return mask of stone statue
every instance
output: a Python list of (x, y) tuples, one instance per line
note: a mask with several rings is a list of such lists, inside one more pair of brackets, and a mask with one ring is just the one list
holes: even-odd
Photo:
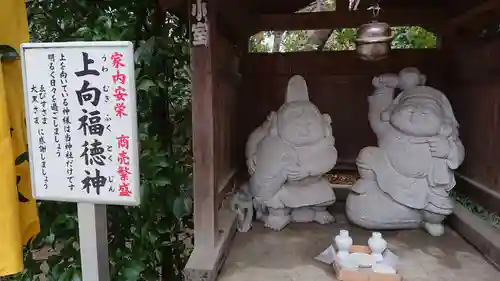
[(257, 219), (262, 220), (266, 227), (276, 230), (281, 230), (292, 221), (297, 222), (310, 222), (314, 221), (324, 224), (333, 222), (335, 218), (325, 209), (335, 201), (335, 196), (332, 185), (322, 176), (335, 166), (337, 159), (337, 154), (332, 133), (330, 117), (326, 114), (322, 115), (316, 106), (309, 101), (306, 82), (303, 77), (296, 75), (289, 80), (286, 101), (277, 112), (271, 112), (266, 122), (252, 132), (247, 142), (246, 150), (247, 164), (251, 180), (232, 199), (232, 207), (240, 216), (240, 231), (245, 231), (249, 229), (249, 216), (254, 214), (249, 211), (248, 199), (245, 203), (244, 198), (251, 198)]
[[(444, 232), (442, 222), (453, 210), (453, 202), (449, 197), (449, 192), (455, 185), (453, 170), (460, 166), (464, 158), (464, 148), (459, 138), (458, 125), (449, 101), (443, 93), (431, 87), (425, 85), (425, 77), (415, 68), (405, 68), (398, 75), (386, 74), (373, 78), (374, 92), (369, 98), (369, 120), (372, 128), (378, 139), (378, 147), (367, 147), (361, 150), (357, 159), (358, 170), (361, 178), (354, 185), (346, 203), (346, 212), (350, 221), (360, 226), (371, 229), (397, 229), (416, 228), (422, 225), (432, 236), (441, 236)], [(393, 96), (398, 86), (402, 91), (393, 101)]]

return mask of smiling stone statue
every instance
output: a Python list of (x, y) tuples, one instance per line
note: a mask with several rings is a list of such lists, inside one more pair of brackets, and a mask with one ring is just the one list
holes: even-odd
[[(337, 159), (337, 153), (330, 123), (330, 117), (326, 114), (321, 114), (317, 107), (309, 101), (306, 83), (303, 77), (296, 75), (290, 79), (285, 102), (277, 112), (271, 112), (267, 121), (250, 135), (246, 148), (247, 164), (250, 176), (250, 180), (245, 191), (246, 196), (239, 194), (233, 201), (233, 206), (250, 206), (240, 201), (244, 198), (252, 198), (258, 219), (263, 221), (267, 227), (279, 231), (292, 221), (299, 222), (308, 222), (315, 221), (323, 224), (333, 222), (334, 218), (325, 208), (334, 203), (335, 197), (332, 187), (326, 179), (321, 177), (335, 166)], [(251, 219), (239, 210), (241, 225), (240, 230), (248, 230)]]
[[(444, 231), (442, 222), (453, 210), (453, 203), (449, 196), (449, 191), (456, 185), (453, 172), (464, 160), (464, 148), (458, 136), (458, 123), (455, 118), (450, 104), (444, 93), (425, 85), (425, 78), (416, 68), (405, 68), (398, 75), (388, 74), (373, 78), (373, 85), (377, 88), (369, 98), (369, 120), (372, 128), (378, 139), (378, 147), (366, 147), (358, 154), (357, 165), (361, 178), (357, 181), (347, 199), (346, 210), (349, 220), (358, 225), (371, 229), (395, 229), (416, 228), (422, 225), (431, 235), (440, 236)], [(397, 86), (403, 90), (393, 101), (393, 96)]]

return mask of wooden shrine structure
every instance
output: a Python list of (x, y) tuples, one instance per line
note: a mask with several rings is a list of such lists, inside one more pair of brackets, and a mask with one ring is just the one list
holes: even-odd
[(189, 18), (191, 29), (192, 106), (193, 116), (194, 176), (194, 225), (195, 247), (185, 271), (188, 280), (214, 280), (221, 265), (235, 231), (235, 215), (222, 206), (228, 193), (239, 186), (246, 173), (244, 151), (245, 143), (250, 132), (264, 121), (269, 111), (275, 110), (283, 103), (287, 81), (294, 74), (303, 75), (307, 81), (311, 98), (321, 111), (330, 114), (339, 157), (339, 166), (351, 167), (361, 147), (376, 144), (375, 136), (370, 129), (366, 114), (368, 107), (366, 98), (372, 91), (371, 79), (375, 75), (388, 72), (397, 72), (405, 67), (415, 66), (428, 76), (428, 83), (444, 91), (451, 101), (460, 124), (460, 134), (466, 149), (466, 160), (458, 172), (459, 189), (491, 211), (500, 213), (500, 81), (500, 40), (498, 32), (500, 21), (500, 0), (379, 0), (382, 10), (378, 19), (394, 26), (420, 26), (436, 34), (438, 38), (438, 49), (395, 49), (387, 59), (375, 63), (359, 60), (354, 51), (274, 53), (249, 53), (248, 48), (250, 36), (261, 31), (355, 28), (371, 20), (372, 12), (365, 9), (376, 1), (361, 0), (358, 11), (349, 11), (348, 0), (338, 0), (335, 11), (302, 13), (295, 12), (310, 4), (310, 0), (159, 0), (164, 8), (184, 19)]

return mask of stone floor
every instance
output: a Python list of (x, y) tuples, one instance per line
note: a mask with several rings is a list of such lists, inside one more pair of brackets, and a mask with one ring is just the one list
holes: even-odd
[[(219, 281), (306, 281), (329, 281), (336, 280), (331, 267), (314, 260), (314, 257), (324, 250), (332, 241), (341, 228), (349, 229), (355, 243), (366, 245), (370, 232), (352, 226), (347, 223), (344, 217), (339, 217), (336, 224), (325, 226), (314, 224), (292, 224), (280, 232), (274, 232), (264, 228), (262, 224), (256, 223), (248, 233), (237, 233), (233, 241), (230, 252), (218, 278)], [(400, 257), (400, 265), (399, 270), (405, 281), (487, 281), (500, 280), (500, 274), (493, 266), (486, 262), (480, 254), (457, 234), (448, 228), (443, 237), (432, 237), (422, 230), (404, 231), (394, 231), (382, 232), (391, 250)]]

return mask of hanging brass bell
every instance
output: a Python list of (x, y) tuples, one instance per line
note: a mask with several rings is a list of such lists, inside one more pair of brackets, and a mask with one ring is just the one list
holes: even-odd
[(385, 58), (389, 55), (391, 48), (391, 43), (394, 38), (394, 35), (390, 26), (386, 23), (382, 22), (373, 21), (366, 24), (361, 25), (357, 30), (355, 42), (356, 42), (356, 50), (360, 58), (364, 60), (372, 61), (376, 61), (381, 60)]

